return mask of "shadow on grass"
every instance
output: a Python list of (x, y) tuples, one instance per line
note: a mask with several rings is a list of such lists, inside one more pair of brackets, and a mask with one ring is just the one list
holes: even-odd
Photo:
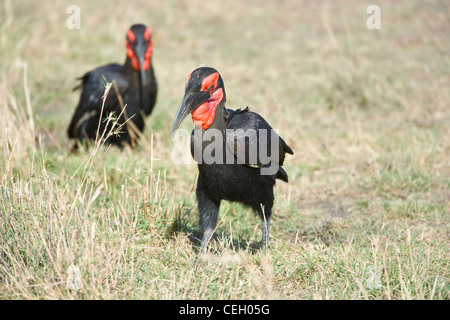
[[(244, 251), (255, 254), (261, 251), (261, 241), (255, 241), (239, 234), (232, 234), (219, 227), (213, 235), (208, 245), (208, 251), (216, 256), (228, 248), (237, 252)], [(313, 226), (309, 225), (298, 231), (296, 240), (305, 243), (321, 243), (328, 247), (337, 244), (344, 242), (345, 238), (333, 222), (329, 220), (325, 220), (320, 223)], [(188, 208), (182, 206), (177, 211), (176, 216), (169, 227), (167, 235), (169, 238), (179, 233), (185, 234), (188, 238), (191, 244), (192, 250), (197, 253), (201, 244), (202, 233), (197, 223), (193, 221), (190, 215), (194, 210), (195, 206)], [(342, 207), (331, 207), (320, 202), (309, 205), (324, 212), (330, 212), (331, 217), (346, 217), (349, 213)]]
[[(208, 244), (208, 251), (214, 254), (218, 254), (226, 248), (228, 247), (237, 251), (247, 251), (254, 254), (260, 251), (261, 245), (261, 241), (251, 241), (242, 236), (231, 235), (220, 227), (213, 235)], [(187, 218), (194, 208), (194, 206), (186, 211), (185, 208), (179, 208), (175, 217), (168, 229), (167, 237), (171, 237), (178, 233), (182, 233), (186, 235), (191, 243), (192, 250), (197, 253), (201, 245), (202, 233), (198, 226), (193, 226), (192, 222)], [(223, 246), (218, 244), (226, 244)]]

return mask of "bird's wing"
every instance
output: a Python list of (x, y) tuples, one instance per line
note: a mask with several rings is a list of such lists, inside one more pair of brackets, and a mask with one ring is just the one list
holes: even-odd
[[(285, 153), (293, 154), (292, 150), (286, 143), (259, 114), (250, 111), (247, 109), (234, 111), (228, 109), (227, 130), (226, 137), (226, 144), (228, 149), (233, 152), (236, 158), (243, 164), (254, 167), (263, 167), (271, 165), (272, 162), (281, 167), (284, 161)], [(281, 169), (280, 174), (285, 171)]]
[[(80, 78), (81, 84), (73, 89), (82, 88), (79, 103), (75, 111), (68, 129), (69, 137), (73, 138), (77, 136), (77, 132), (82, 123), (94, 116), (101, 113), (103, 102), (102, 98), (105, 93), (106, 82), (113, 84), (104, 103), (103, 114), (116, 108), (119, 104), (119, 96), (123, 97), (128, 90), (128, 83), (121, 74), (122, 66), (115, 64), (111, 64), (92, 71), (85, 74)], [(115, 85), (117, 85), (117, 90), (115, 89)]]

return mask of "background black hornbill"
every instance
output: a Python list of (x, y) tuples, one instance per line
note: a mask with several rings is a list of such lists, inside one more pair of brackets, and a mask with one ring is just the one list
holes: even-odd
[[(150, 115), (155, 103), (157, 94), (157, 82), (153, 72), (152, 59), (153, 45), (151, 32), (149, 28), (141, 24), (136, 24), (131, 26), (126, 36), (126, 51), (127, 55), (124, 65), (110, 64), (100, 67), (83, 75), (80, 79), (82, 83), (74, 89), (82, 88), (80, 99), (68, 129), (68, 136), (79, 141), (96, 139), (98, 130), (100, 136), (105, 129), (110, 130), (111, 122), (107, 129), (105, 120), (113, 111), (117, 117), (121, 114), (123, 106), (127, 106), (119, 119), (118, 124), (122, 124), (130, 117), (132, 122), (127, 122), (121, 130), (120, 135), (112, 135), (107, 142), (122, 147), (124, 143), (134, 146), (139, 133), (143, 131), (145, 125), (144, 121), (146, 116)], [(113, 84), (106, 99), (102, 113), (102, 97), (105, 91), (105, 80), (110, 83), (114, 81), (117, 87)]]
[[(274, 198), (273, 189), (276, 178), (288, 182), (288, 176), (281, 166), (285, 157), (285, 153), (294, 154), (291, 149), (282, 138), (277, 135), (266, 121), (258, 114), (245, 109), (232, 110), (225, 107), (226, 98), (223, 80), (220, 75), (215, 69), (207, 67), (201, 67), (191, 73), (185, 88), (185, 95), (178, 109), (173, 123), (172, 138), (184, 119), (191, 113), (192, 119), (196, 127), (191, 136), (191, 152), (198, 165), (199, 173), (196, 192), (200, 214), (199, 218), (200, 226), (203, 232), (202, 242), (199, 252), (202, 252), (213, 233), (216, 227), (219, 207), (222, 200), (238, 202), (250, 207), (259, 214), (262, 220), (262, 248), (268, 248), (269, 228)], [(203, 139), (211, 129), (221, 133), (223, 138), (220, 142), (224, 151), (214, 162), (197, 159), (196, 147), (204, 151), (212, 142), (217, 143), (213, 138)], [(257, 155), (251, 155), (252, 143), (257, 145), (257, 149), (272, 150), (271, 157), (265, 156), (258, 151)], [(261, 172), (270, 165), (275, 166), (275, 171), (268, 175)], [(237, 144), (245, 147), (245, 154), (238, 152)], [(245, 136), (252, 131), (257, 133), (255, 139), (248, 139), (252, 135)], [(232, 163), (226, 159), (227, 152), (231, 152)], [(276, 153), (271, 149), (271, 145), (278, 147)], [(262, 139), (266, 132), (268, 136)]]

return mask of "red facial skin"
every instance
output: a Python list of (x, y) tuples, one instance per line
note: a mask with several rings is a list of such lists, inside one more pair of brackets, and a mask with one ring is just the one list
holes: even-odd
[[(132, 48), (132, 43), (134, 43), (136, 39), (136, 38), (132, 30), (129, 30), (127, 34), (126, 49), (127, 47), (127, 55), (131, 60), (132, 67), (137, 71), (141, 70), (140, 66), (139, 61)], [(146, 50), (144, 59), (143, 68), (146, 72), (147, 71), (149, 67), (153, 49), (153, 43), (151, 38), (150, 40), (151, 34), (150, 30), (151, 29), (147, 28), (144, 34), (144, 39), (149, 42)]]
[(208, 128), (213, 123), (217, 106), (222, 101), (223, 97), (223, 92), (222, 87), (216, 90), (219, 77), (217, 72), (210, 75), (203, 80), (201, 87), (201, 91), (209, 91), (211, 95), (210, 99), (199, 106), (193, 111), (191, 113), (192, 119), (195, 125), (200, 128), (204, 130)]

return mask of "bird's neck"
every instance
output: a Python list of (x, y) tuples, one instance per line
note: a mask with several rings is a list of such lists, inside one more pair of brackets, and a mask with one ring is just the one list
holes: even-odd
[(132, 66), (131, 59), (127, 57), (126, 58), (123, 67), (124, 73), (128, 75), (136, 72), (133, 68)]
[(221, 141), (216, 139), (221, 139), (223, 144), (221, 148), (225, 148), (226, 120), (225, 122), (226, 111), (224, 102), (222, 100), (217, 107), (213, 123), (206, 129), (202, 129), (196, 126), (195, 127), (193, 132), (191, 148), (192, 154), (194, 158), (197, 162), (201, 163), (204, 155), (203, 152), (211, 143), (217, 147), (217, 143)]
[[(131, 87), (135, 88), (139, 88), (140, 109), (144, 108), (150, 104), (150, 96), (147, 94), (146, 96), (144, 93), (145, 88), (142, 84), (141, 78), (140, 71), (135, 70), (132, 66), (131, 60), (127, 57), (123, 66), (123, 72), (128, 79)], [(152, 67), (151, 64), (147, 71), (145, 71), (147, 80), (147, 87), (149, 84), (149, 80), (151, 75)]]
[(219, 130), (224, 134), (225, 134), (226, 128), (226, 117), (227, 113), (225, 105), (225, 97), (224, 97), (217, 107), (216, 110), (213, 123), (211, 125), (208, 129), (215, 129)]

